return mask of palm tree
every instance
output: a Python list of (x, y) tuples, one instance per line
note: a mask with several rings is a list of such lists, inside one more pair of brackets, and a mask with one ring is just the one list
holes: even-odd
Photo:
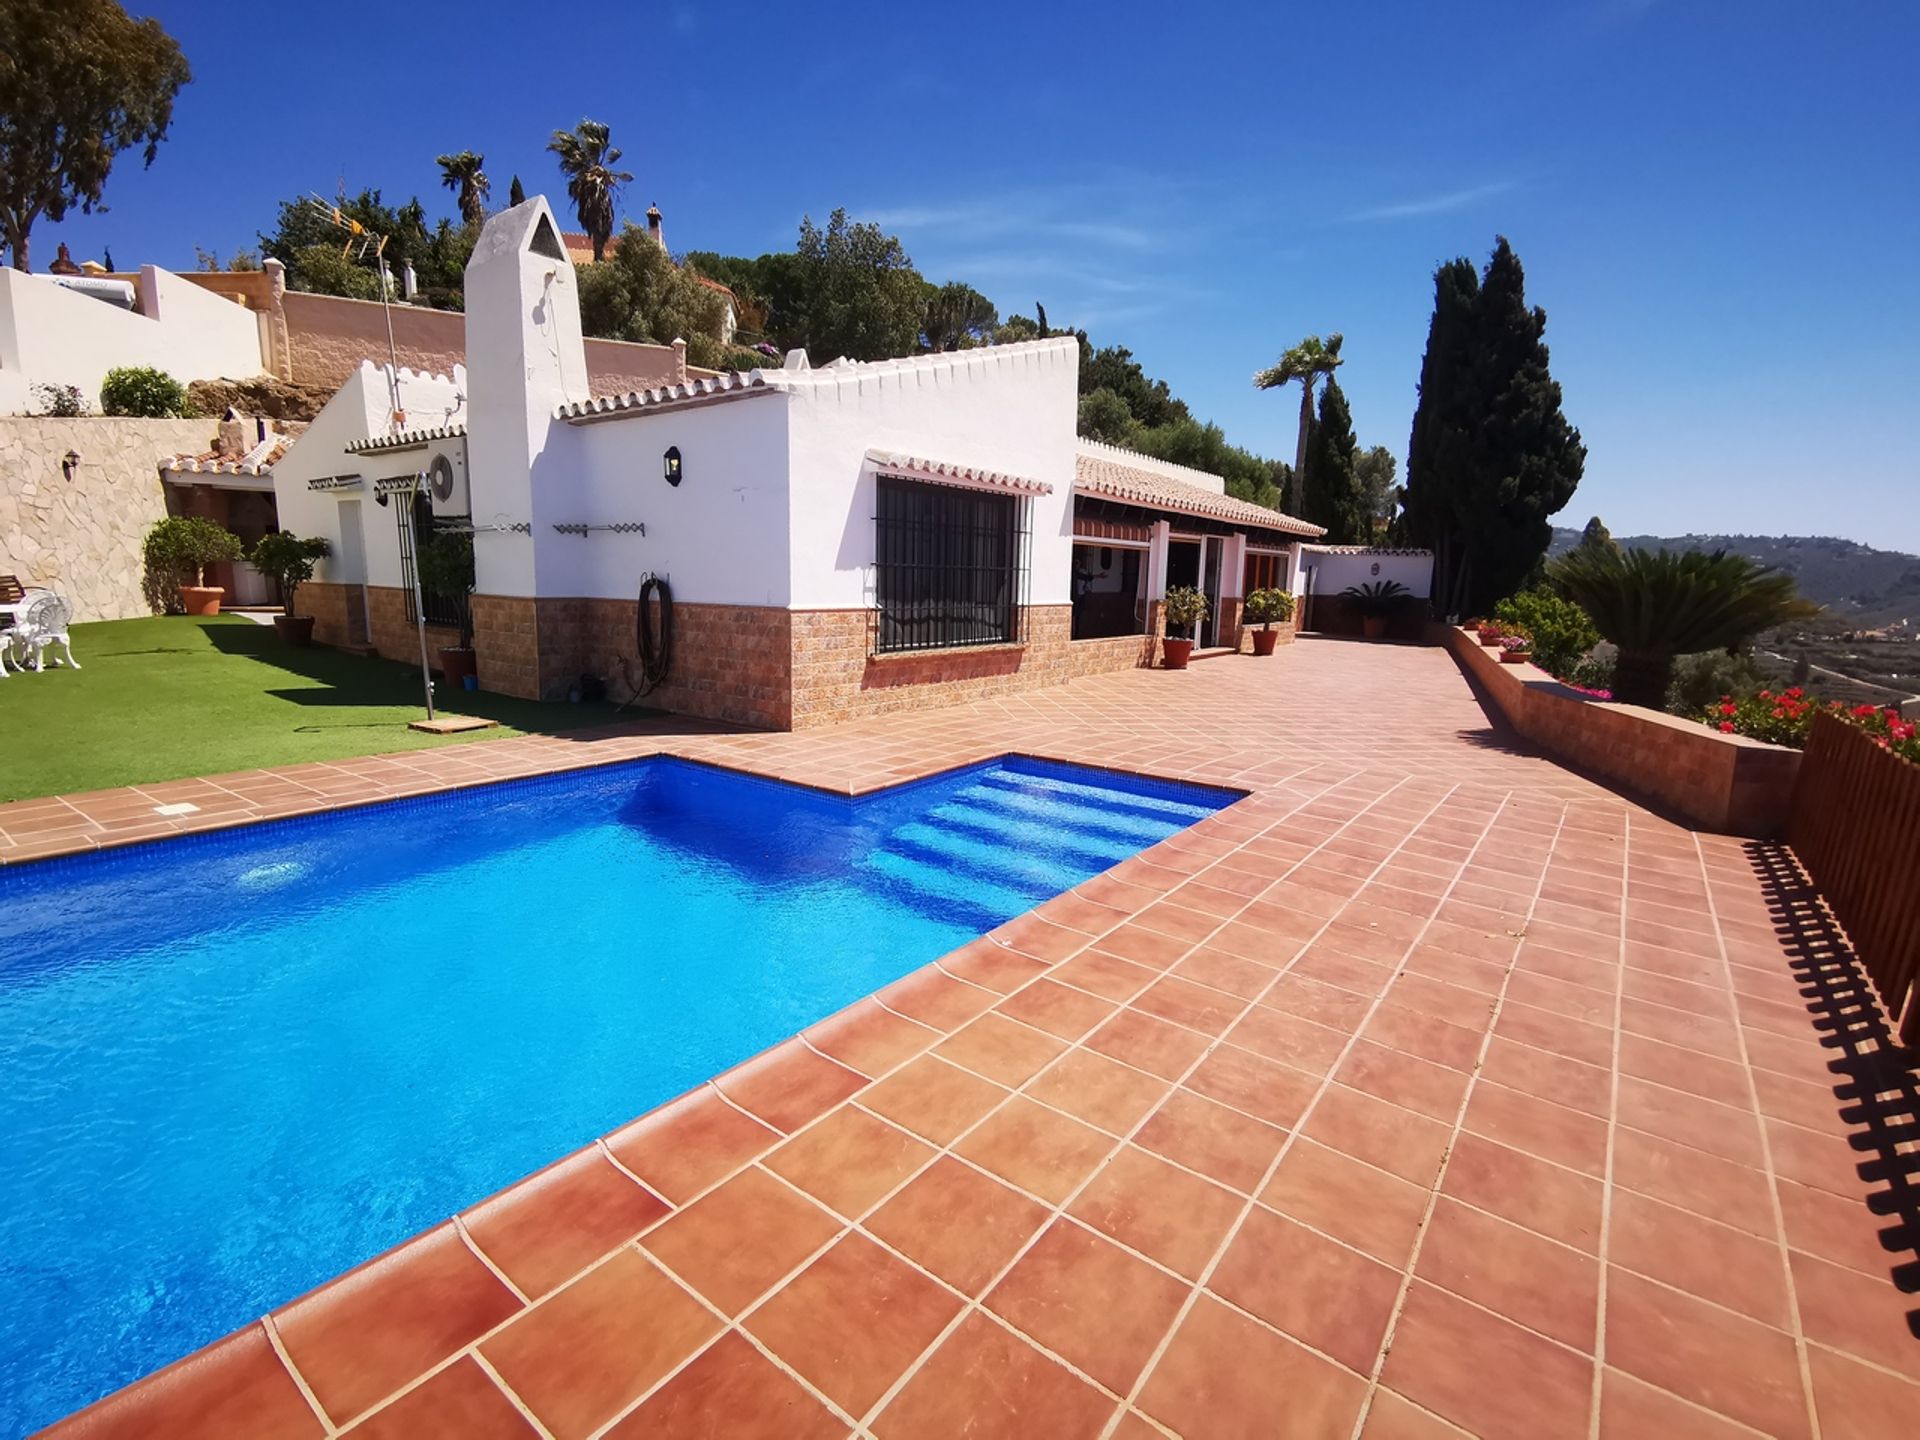
[(559, 156), (559, 166), (567, 179), (569, 196), (573, 200), (579, 222), (592, 241), (594, 262), (601, 260), (614, 228), (615, 205), (620, 185), (633, 180), (633, 174), (613, 169), (623, 153), (610, 145), (610, 130), (606, 124), (584, 118), (573, 131), (556, 130), (547, 149)]
[(483, 171), (484, 156), (468, 150), (437, 157), (445, 188), (458, 191), (457, 204), (465, 224), (477, 225), (485, 219), (485, 201), (490, 193), (490, 181)]
[(1800, 597), (1790, 576), (1730, 552), (1620, 550), (1591, 544), (1575, 548), (1549, 566), (1549, 580), (1586, 611), (1603, 638), (1618, 648), (1612, 692), (1619, 701), (1659, 709), (1664, 707), (1676, 656), (1738, 647), (1767, 629), (1817, 613), (1819, 607)]
[(1343, 363), (1339, 354), (1343, 341), (1342, 334), (1335, 332), (1324, 339), (1310, 335), (1285, 352), (1275, 364), (1253, 376), (1256, 387), (1263, 390), (1278, 388), (1297, 380), (1303, 385), (1295, 461), (1286, 499), (1286, 510), (1299, 513), (1308, 439), (1313, 421), (1314, 387), (1319, 377), (1330, 374)]

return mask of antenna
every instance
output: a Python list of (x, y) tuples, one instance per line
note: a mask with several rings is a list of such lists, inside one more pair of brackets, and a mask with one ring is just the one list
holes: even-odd
[[(338, 203), (330, 204), (315, 193), (307, 200), (327, 223), (346, 234), (347, 238), (342, 251), (343, 258), (361, 260), (371, 253), (376, 261), (380, 280), (380, 294), (389, 348), (388, 380), (390, 397), (389, 432), (397, 435), (404, 427), (406, 418), (399, 391), (397, 353), (390, 304), (392, 283), (384, 252), (391, 237), (375, 233), (359, 221), (344, 213)], [(343, 181), (341, 199), (345, 198)]]

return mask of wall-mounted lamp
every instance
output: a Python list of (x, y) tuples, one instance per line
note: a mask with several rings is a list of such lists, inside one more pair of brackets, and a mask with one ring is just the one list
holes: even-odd
[(663, 459), (665, 479), (670, 486), (678, 487), (683, 477), (681, 453), (677, 446), (666, 449)]
[(77, 451), (69, 450), (63, 457), (61, 463), (64, 478), (71, 483), (82, 459)]

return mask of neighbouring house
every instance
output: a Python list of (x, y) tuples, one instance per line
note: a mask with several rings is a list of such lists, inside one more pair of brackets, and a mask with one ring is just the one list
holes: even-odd
[(408, 399), (409, 429), (387, 425), (381, 372), (364, 366), (272, 470), (283, 525), (332, 540), (335, 554), (303, 591), (320, 639), (411, 655), (418, 641), (379, 618), (408, 616), (413, 554), (439, 528), (473, 533), (477, 584), (471, 608), (480, 685), (520, 696), (558, 698), (592, 675), (619, 697), (634, 689), (640, 588), (647, 576), (665, 580), (672, 596), (672, 667), (646, 703), (684, 713), (781, 728), (1064, 681), (1077, 675), (1153, 663), (1166, 585), (1193, 582), (1218, 600), (1207, 643), (1238, 646), (1240, 597), (1248, 586), (1279, 582), (1318, 527), (1226, 496), (1220, 478), (1075, 439), (1078, 347), (1070, 336), (886, 361), (813, 366), (797, 351), (784, 366), (596, 397), (583, 353), (574, 269), (548, 204), (537, 198), (489, 218), (466, 274), (467, 370), (415, 380), (447, 396), (439, 408)]
[(1424, 636), (1433, 571), (1433, 555), (1430, 550), (1387, 547), (1306, 544), (1299, 547), (1290, 586), (1299, 598), (1298, 629), (1336, 635), (1362, 634), (1362, 614), (1354, 599), (1344, 594), (1349, 588), (1396, 584), (1406, 591), (1402, 605), (1389, 619), (1387, 634), (1390, 638), (1417, 640)]
[[(168, 513), (208, 518), (234, 533), (248, 550), (264, 535), (280, 527), (272, 470), (306, 426), (298, 422), (284, 425), (231, 412), (218, 422), (211, 448), (171, 455), (159, 462)], [(277, 604), (278, 597), (271, 582), (244, 559), (210, 566), (205, 581), (226, 591), (222, 604), (230, 609)]]

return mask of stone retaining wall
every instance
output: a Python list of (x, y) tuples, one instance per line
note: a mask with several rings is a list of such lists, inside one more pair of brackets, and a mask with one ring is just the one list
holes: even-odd
[(1646, 708), (1595, 700), (1565, 686), (1532, 664), (1506, 665), (1468, 629), (1444, 625), (1440, 636), (1465, 671), (1484, 688), (1515, 730), (1572, 767), (1613, 780), (1668, 807), (1708, 830), (1764, 838), (1779, 835), (1785, 826), (1801, 752), (1711, 730), (1699, 723)]

